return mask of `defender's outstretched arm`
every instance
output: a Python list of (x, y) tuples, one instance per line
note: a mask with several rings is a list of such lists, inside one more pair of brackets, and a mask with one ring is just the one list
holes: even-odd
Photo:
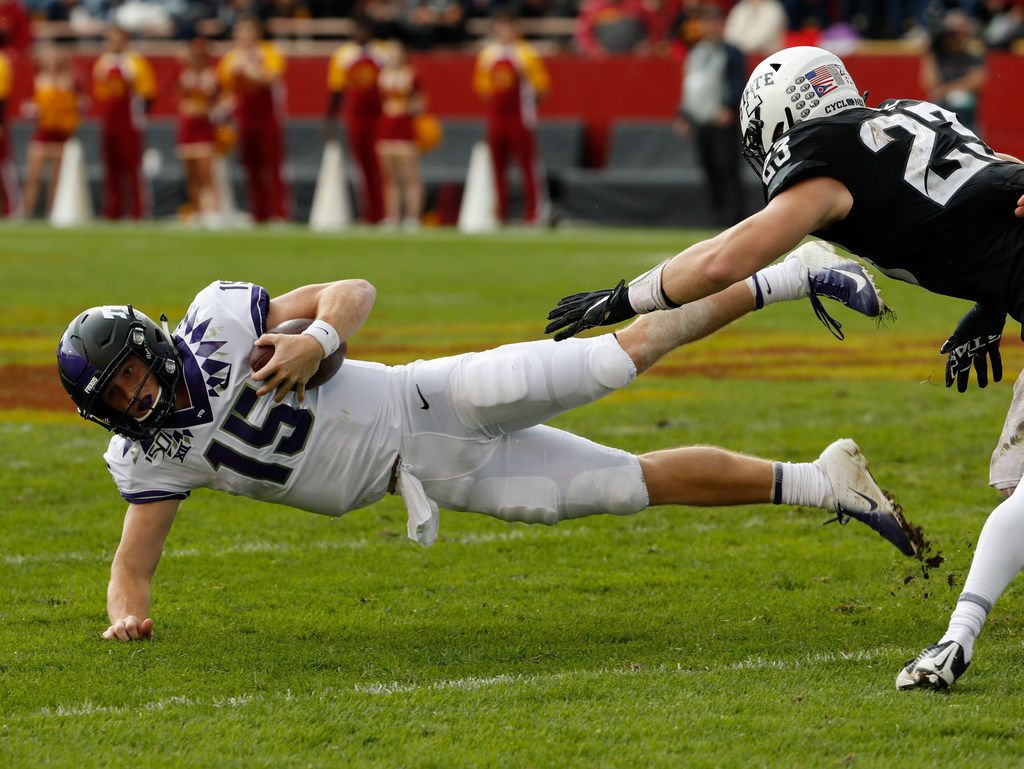
[(619, 323), (641, 313), (669, 309), (707, 297), (747, 278), (796, 246), (807, 235), (847, 216), (853, 204), (852, 196), (842, 183), (827, 177), (816, 177), (798, 183), (776, 196), (765, 209), (712, 238), (692, 246), (631, 282), (628, 286), (623, 282), (613, 289), (577, 294), (563, 298), (550, 314), (546, 333), (555, 333), (556, 340), (568, 338), (588, 328)]

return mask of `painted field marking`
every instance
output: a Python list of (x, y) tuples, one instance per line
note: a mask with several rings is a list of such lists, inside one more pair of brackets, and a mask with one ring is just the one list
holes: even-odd
[[(909, 653), (909, 649), (894, 647), (878, 647), (869, 649), (846, 652), (842, 651), (817, 652), (793, 658), (768, 658), (757, 656), (729, 663), (693, 668), (681, 664), (631, 668), (601, 668), (590, 670), (574, 670), (532, 674), (499, 674), (494, 676), (447, 679), (411, 684), (396, 681), (353, 684), (352, 692), (374, 696), (387, 696), (438, 691), (456, 691), (467, 692), (500, 687), (527, 687), (565, 681), (590, 681), (605, 678), (641, 678), (698, 677), (738, 671), (771, 671), (816, 668), (835, 663), (865, 662), (888, 657), (901, 660)], [(239, 708), (266, 702), (323, 701), (327, 699), (324, 692), (296, 696), (289, 690), (269, 695), (247, 693), (229, 697), (197, 698), (180, 695), (134, 705), (97, 705), (89, 701), (77, 704), (41, 708), (32, 715), (44, 717), (72, 717), (160, 711), (183, 707)]]
[[(163, 552), (163, 558), (212, 558), (224, 556), (267, 553), (285, 555), (300, 554), (312, 551), (332, 552), (362, 549), (381, 542), (380, 538), (317, 540), (295, 544), (258, 540), (236, 543), (222, 547), (209, 546), (205, 547), (170, 548)], [(60, 553), (15, 554), (2, 556), (2, 562), (7, 565), (44, 564), (68, 562), (109, 562), (113, 555), (113, 551), (73, 551)], [(472, 532), (457, 536), (441, 536), (437, 544), (474, 545), (521, 540), (527, 536), (522, 528), (496, 532)], [(594, 529), (583, 524), (570, 527), (550, 529), (546, 527), (538, 540), (552, 538), (571, 538), (593, 533)], [(663, 532), (670, 529), (682, 531), (685, 525), (653, 524), (624, 529), (623, 533), (636, 534), (646, 534)], [(405, 534), (396, 532), (395, 538), (405, 539)]]

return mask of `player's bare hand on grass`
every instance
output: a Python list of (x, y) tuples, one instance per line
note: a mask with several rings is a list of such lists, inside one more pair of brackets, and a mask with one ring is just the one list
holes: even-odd
[(976, 305), (961, 319), (952, 335), (941, 345), (940, 354), (946, 354), (945, 386), (951, 388), (955, 380), (959, 393), (967, 391), (971, 368), (975, 369), (978, 387), (985, 388), (989, 380), (988, 369), (991, 364), (992, 382), (1000, 382), (1002, 375), (1002, 365), (999, 347), (1002, 331), (1005, 321), (1005, 314)]
[(549, 322), (545, 329), (546, 334), (555, 333), (554, 341), (561, 341), (571, 337), (585, 330), (599, 326), (613, 325), (633, 317), (637, 314), (629, 302), (628, 287), (623, 279), (615, 288), (595, 291), (581, 292), (562, 298), (547, 316)]
[(119, 619), (107, 628), (102, 635), (102, 639), (123, 641), (146, 640), (152, 639), (154, 621), (150, 618), (140, 619), (132, 614)]
[(274, 347), (274, 354), (265, 366), (251, 375), (254, 380), (262, 383), (256, 395), (261, 396), (276, 390), (274, 398), (275, 402), (281, 402), (288, 393), (294, 389), (297, 393), (299, 402), (303, 402), (305, 397), (305, 385), (316, 372), (323, 357), (324, 350), (318, 341), (307, 335), (271, 334), (263, 334), (256, 342), (255, 346), (270, 345)]

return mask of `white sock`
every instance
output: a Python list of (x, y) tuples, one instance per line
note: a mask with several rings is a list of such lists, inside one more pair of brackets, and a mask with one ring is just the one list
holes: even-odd
[(823, 507), (825, 500), (832, 492), (831, 484), (823, 471), (812, 463), (800, 463), (774, 462), (774, 483), (772, 499), (773, 504), (781, 504)]
[(990, 604), (985, 605), (978, 602), (986, 599), (965, 592), (960, 597), (953, 613), (946, 634), (939, 640), (939, 644), (951, 640), (960, 644), (964, 651), (965, 662), (970, 662), (973, 652), (973, 645), (985, 622)]
[(766, 267), (745, 280), (755, 299), (755, 308), (759, 309), (772, 303), (803, 298), (809, 296), (808, 273), (806, 265), (797, 257)]
[(1019, 490), (1001, 503), (989, 516), (982, 530), (971, 566), (960, 598), (951, 618), (949, 628), (942, 640), (955, 640), (965, 648), (965, 659), (969, 659), (973, 649), (973, 642), (985, 621), (985, 616), (1013, 578), (1024, 568), (1024, 490)]

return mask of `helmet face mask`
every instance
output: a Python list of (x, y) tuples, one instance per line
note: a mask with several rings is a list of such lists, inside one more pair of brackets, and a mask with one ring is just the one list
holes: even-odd
[(820, 48), (802, 46), (782, 50), (766, 58), (754, 69), (743, 92), (740, 111), (743, 155), (760, 177), (772, 145), (796, 125), (807, 120), (828, 116), (851, 108), (864, 107), (864, 102), (843, 62), (833, 54)]
[[(142, 313), (128, 305), (96, 307), (83, 312), (70, 324), (59, 342), (57, 352), (60, 381), (77, 406), (81, 417), (134, 440), (150, 437), (160, 430), (175, 411), (175, 393), (181, 371), (181, 358), (168, 334)], [(126, 363), (134, 357), (146, 370), (123, 410), (112, 407), (104, 398), (112, 381)], [(151, 401), (140, 394), (153, 377), (158, 387), (156, 397)], [(149, 408), (141, 418), (130, 415), (140, 402)]]

